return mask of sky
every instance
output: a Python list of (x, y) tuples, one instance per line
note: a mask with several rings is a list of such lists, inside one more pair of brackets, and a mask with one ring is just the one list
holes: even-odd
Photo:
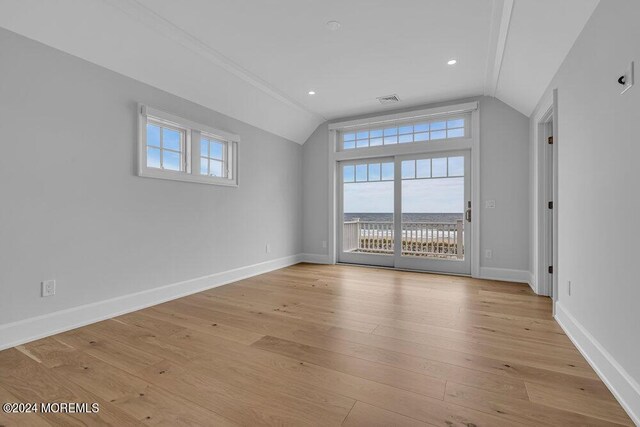
[[(402, 190), (403, 196), (402, 211), (406, 213), (459, 213), (464, 212), (464, 177), (442, 178), (407, 180), (402, 180)], [(393, 213), (393, 181), (379, 182), (344, 183), (344, 213)]]

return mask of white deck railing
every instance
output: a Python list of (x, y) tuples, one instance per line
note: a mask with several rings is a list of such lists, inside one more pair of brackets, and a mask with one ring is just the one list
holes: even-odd
[[(451, 258), (464, 259), (464, 238), (463, 219), (449, 223), (423, 222), (402, 222), (402, 255), (425, 256), (432, 256), (442, 258)], [(394, 254), (394, 222), (384, 222), (362, 221), (356, 220), (344, 222), (343, 231), (343, 251), (350, 252)]]

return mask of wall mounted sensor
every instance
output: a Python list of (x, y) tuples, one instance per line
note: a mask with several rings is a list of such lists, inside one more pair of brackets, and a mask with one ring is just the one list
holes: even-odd
[(631, 62), (629, 66), (623, 75), (618, 78), (618, 82), (622, 87), (621, 94), (624, 94), (628, 90), (634, 85), (634, 62)]

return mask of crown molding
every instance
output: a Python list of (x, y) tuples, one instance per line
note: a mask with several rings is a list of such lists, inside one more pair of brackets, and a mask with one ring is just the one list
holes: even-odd
[(514, 0), (493, 0), (493, 6), (491, 24), (491, 35), (489, 39), (489, 43), (485, 77), (484, 95), (495, 97), (499, 79), (510, 26), (513, 8), (514, 4)]
[(145, 27), (175, 42), (206, 59), (278, 101), (297, 110), (305, 113), (320, 122), (327, 121), (323, 116), (309, 109), (281, 92), (266, 81), (257, 76), (225, 56), (201, 40), (142, 4), (136, 0), (101, 0), (104, 2)]

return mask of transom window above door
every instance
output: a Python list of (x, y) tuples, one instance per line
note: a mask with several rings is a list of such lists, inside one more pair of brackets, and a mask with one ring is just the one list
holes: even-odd
[(469, 120), (467, 115), (406, 123), (396, 123), (384, 126), (372, 126), (362, 129), (345, 130), (340, 133), (341, 148), (347, 150), (388, 145), (412, 143), (422, 143), (433, 141), (469, 137)]

